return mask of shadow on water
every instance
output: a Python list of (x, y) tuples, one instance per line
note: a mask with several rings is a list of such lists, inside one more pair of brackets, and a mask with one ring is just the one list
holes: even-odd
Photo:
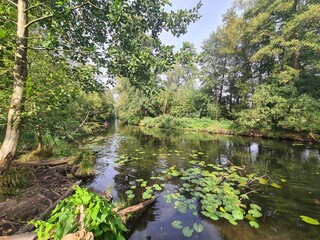
[[(306, 224), (300, 220), (300, 215), (306, 215), (320, 220), (320, 156), (319, 145), (303, 144), (287, 141), (283, 141), (214, 135), (205, 133), (162, 131), (154, 129), (142, 129), (130, 126), (120, 126), (118, 122), (110, 125), (105, 133), (86, 138), (86, 144), (97, 152), (97, 163), (96, 168), (99, 173), (90, 186), (101, 191), (112, 186), (112, 193), (115, 200), (127, 198), (125, 192), (133, 185), (137, 184), (136, 180), (142, 178), (153, 184), (157, 180), (150, 180), (151, 177), (157, 176), (164, 170), (172, 166), (176, 165), (178, 169), (185, 169), (189, 167), (190, 154), (194, 149), (203, 152), (199, 159), (208, 163), (223, 164), (230, 163), (245, 167), (248, 172), (260, 175), (267, 173), (275, 182), (281, 185), (281, 190), (270, 186), (261, 186), (258, 194), (252, 196), (253, 201), (262, 207), (264, 216), (258, 220), (260, 228), (255, 230), (245, 221), (239, 222), (236, 227), (223, 220), (213, 221), (200, 215), (182, 214), (175, 210), (171, 204), (167, 204), (163, 197), (167, 192), (178, 188), (180, 183), (176, 181), (167, 182), (166, 189), (157, 195), (157, 199), (154, 205), (146, 210), (132, 232), (130, 239), (185, 239), (180, 230), (174, 229), (171, 225), (172, 221), (181, 220), (185, 226), (191, 226), (195, 222), (201, 223), (205, 229), (202, 233), (194, 234), (188, 239), (204, 239), (229, 240), (277, 239), (281, 240), (298, 239), (320, 239), (320, 227)], [(114, 161), (125, 155), (130, 156), (131, 160), (121, 166)], [(135, 191), (136, 197), (132, 203), (142, 202), (140, 198), (142, 189), (137, 188)]]

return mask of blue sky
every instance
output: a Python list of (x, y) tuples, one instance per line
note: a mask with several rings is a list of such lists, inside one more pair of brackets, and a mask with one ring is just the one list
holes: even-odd
[[(199, 52), (201, 49), (202, 41), (208, 38), (211, 32), (213, 32), (218, 26), (222, 24), (222, 16), (232, 5), (233, 0), (202, 0), (203, 5), (200, 10), (200, 14), (203, 16), (197, 22), (190, 25), (189, 24), (188, 33), (177, 38), (173, 36), (169, 33), (165, 32), (161, 34), (161, 40), (166, 44), (171, 45), (175, 45), (177, 50), (182, 46), (182, 42), (186, 41), (193, 42)], [(198, 0), (171, 0), (173, 10), (178, 9), (193, 8), (197, 4)]]

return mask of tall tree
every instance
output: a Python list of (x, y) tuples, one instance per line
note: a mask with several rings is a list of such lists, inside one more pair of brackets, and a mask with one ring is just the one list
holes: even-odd
[[(138, 77), (144, 74), (146, 80), (151, 73), (161, 71), (169, 66), (170, 61), (158, 61), (159, 57), (170, 56), (170, 49), (163, 46), (159, 39), (159, 35), (163, 29), (172, 31), (177, 36), (186, 32), (186, 28), (189, 23), (199, 18), (197, 10), (201, 7), (200, 3), (192, 10), (180, 10), (176, 13), (167, 13), (164, 9), (169, 2), (165, 0), (140, 1), (120, 0), (111, 1), (105, 0), (50, 1), (46, 2), (35, 0), (7, 0), (0, 3), (1, 9), (6, 7), (15, 8), (16, 21), (16, 50), (13, 71), (14, 85), (8, 115), (5, 139), (0, 150), (0, 173), (8, 168), (15, 155), (20, 134), (25, 97), (25, 86), (28, 75), (28, 66), (27, 55), (29, 47), (28, 40), (33, 37), (27, 33), (32, 33), (37, 28), (42, 28), (44, 32), (42, 39), (38, 44), (37, 48), (50, 48), (55, 49), (56, 54), (67, 54), (72, 59), (79, 61), (87, 61), (89, 57), (97, 64), (102, 64), (115, 74), (129, 76), (139, 84)], [(144, 39), (151, 34), (153, 51), (147, 51), (142, 47)], [(4, 17), (12, 21), (11, 16), (6, 14)]]

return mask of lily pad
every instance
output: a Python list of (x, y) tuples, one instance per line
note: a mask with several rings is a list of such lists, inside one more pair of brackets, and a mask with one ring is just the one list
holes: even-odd
[(257, 222), (253, 221), (249, 221), (250, 226), (254, 227), (255, 228), (259, 228), (259, 224)]
[(194, 223), (193, 226), (193, 228), (196, 232), (201, 233), (204, 229), (203, 225), (199, 223)]
[(171, 224), (173, 225), (171, 226), (177, 229), (182, 229), (183, 228), (182, 223), (181, 221), (173, 221)]
[(194, 231), (194, 230), (189, 227), (184, 227), (182, 230), (183, 235), (186, 237), (191, 237)]

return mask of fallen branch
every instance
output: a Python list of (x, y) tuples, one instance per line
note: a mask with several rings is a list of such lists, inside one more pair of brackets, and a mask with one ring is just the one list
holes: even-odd
[[(71, 187), (57, 200), (51, 205), (41, 214), (36, 218), (33, 220), (42, 220), (49, 215), (59, 202), (66, 198), (74, 193), (74, 188), (75, 186), (79, 186), (82, 182), (82, 180), (79, 180)], [(34, 225), (30, 224), (28, 224), (18, 230), (20, 231), (16, 232), (19, 234), (31, 231), (34, 229)]]
[(66, 164), (70, 162), (70, 158), (64, 157), (65, 158), (52, 159), (40, 161), (33, 161), (21, 163), (23, 165), (40, 166), (46, 166), (50, 167), (55, 166)]
[(119, 211), (116, 211), (117, 214), (122, 217), (123, 216), (130, 213), (137, 211), (151, 204), (155, 201), (155, 199), (152, 199), (148, 200), (144, 202), (131, 206)]

